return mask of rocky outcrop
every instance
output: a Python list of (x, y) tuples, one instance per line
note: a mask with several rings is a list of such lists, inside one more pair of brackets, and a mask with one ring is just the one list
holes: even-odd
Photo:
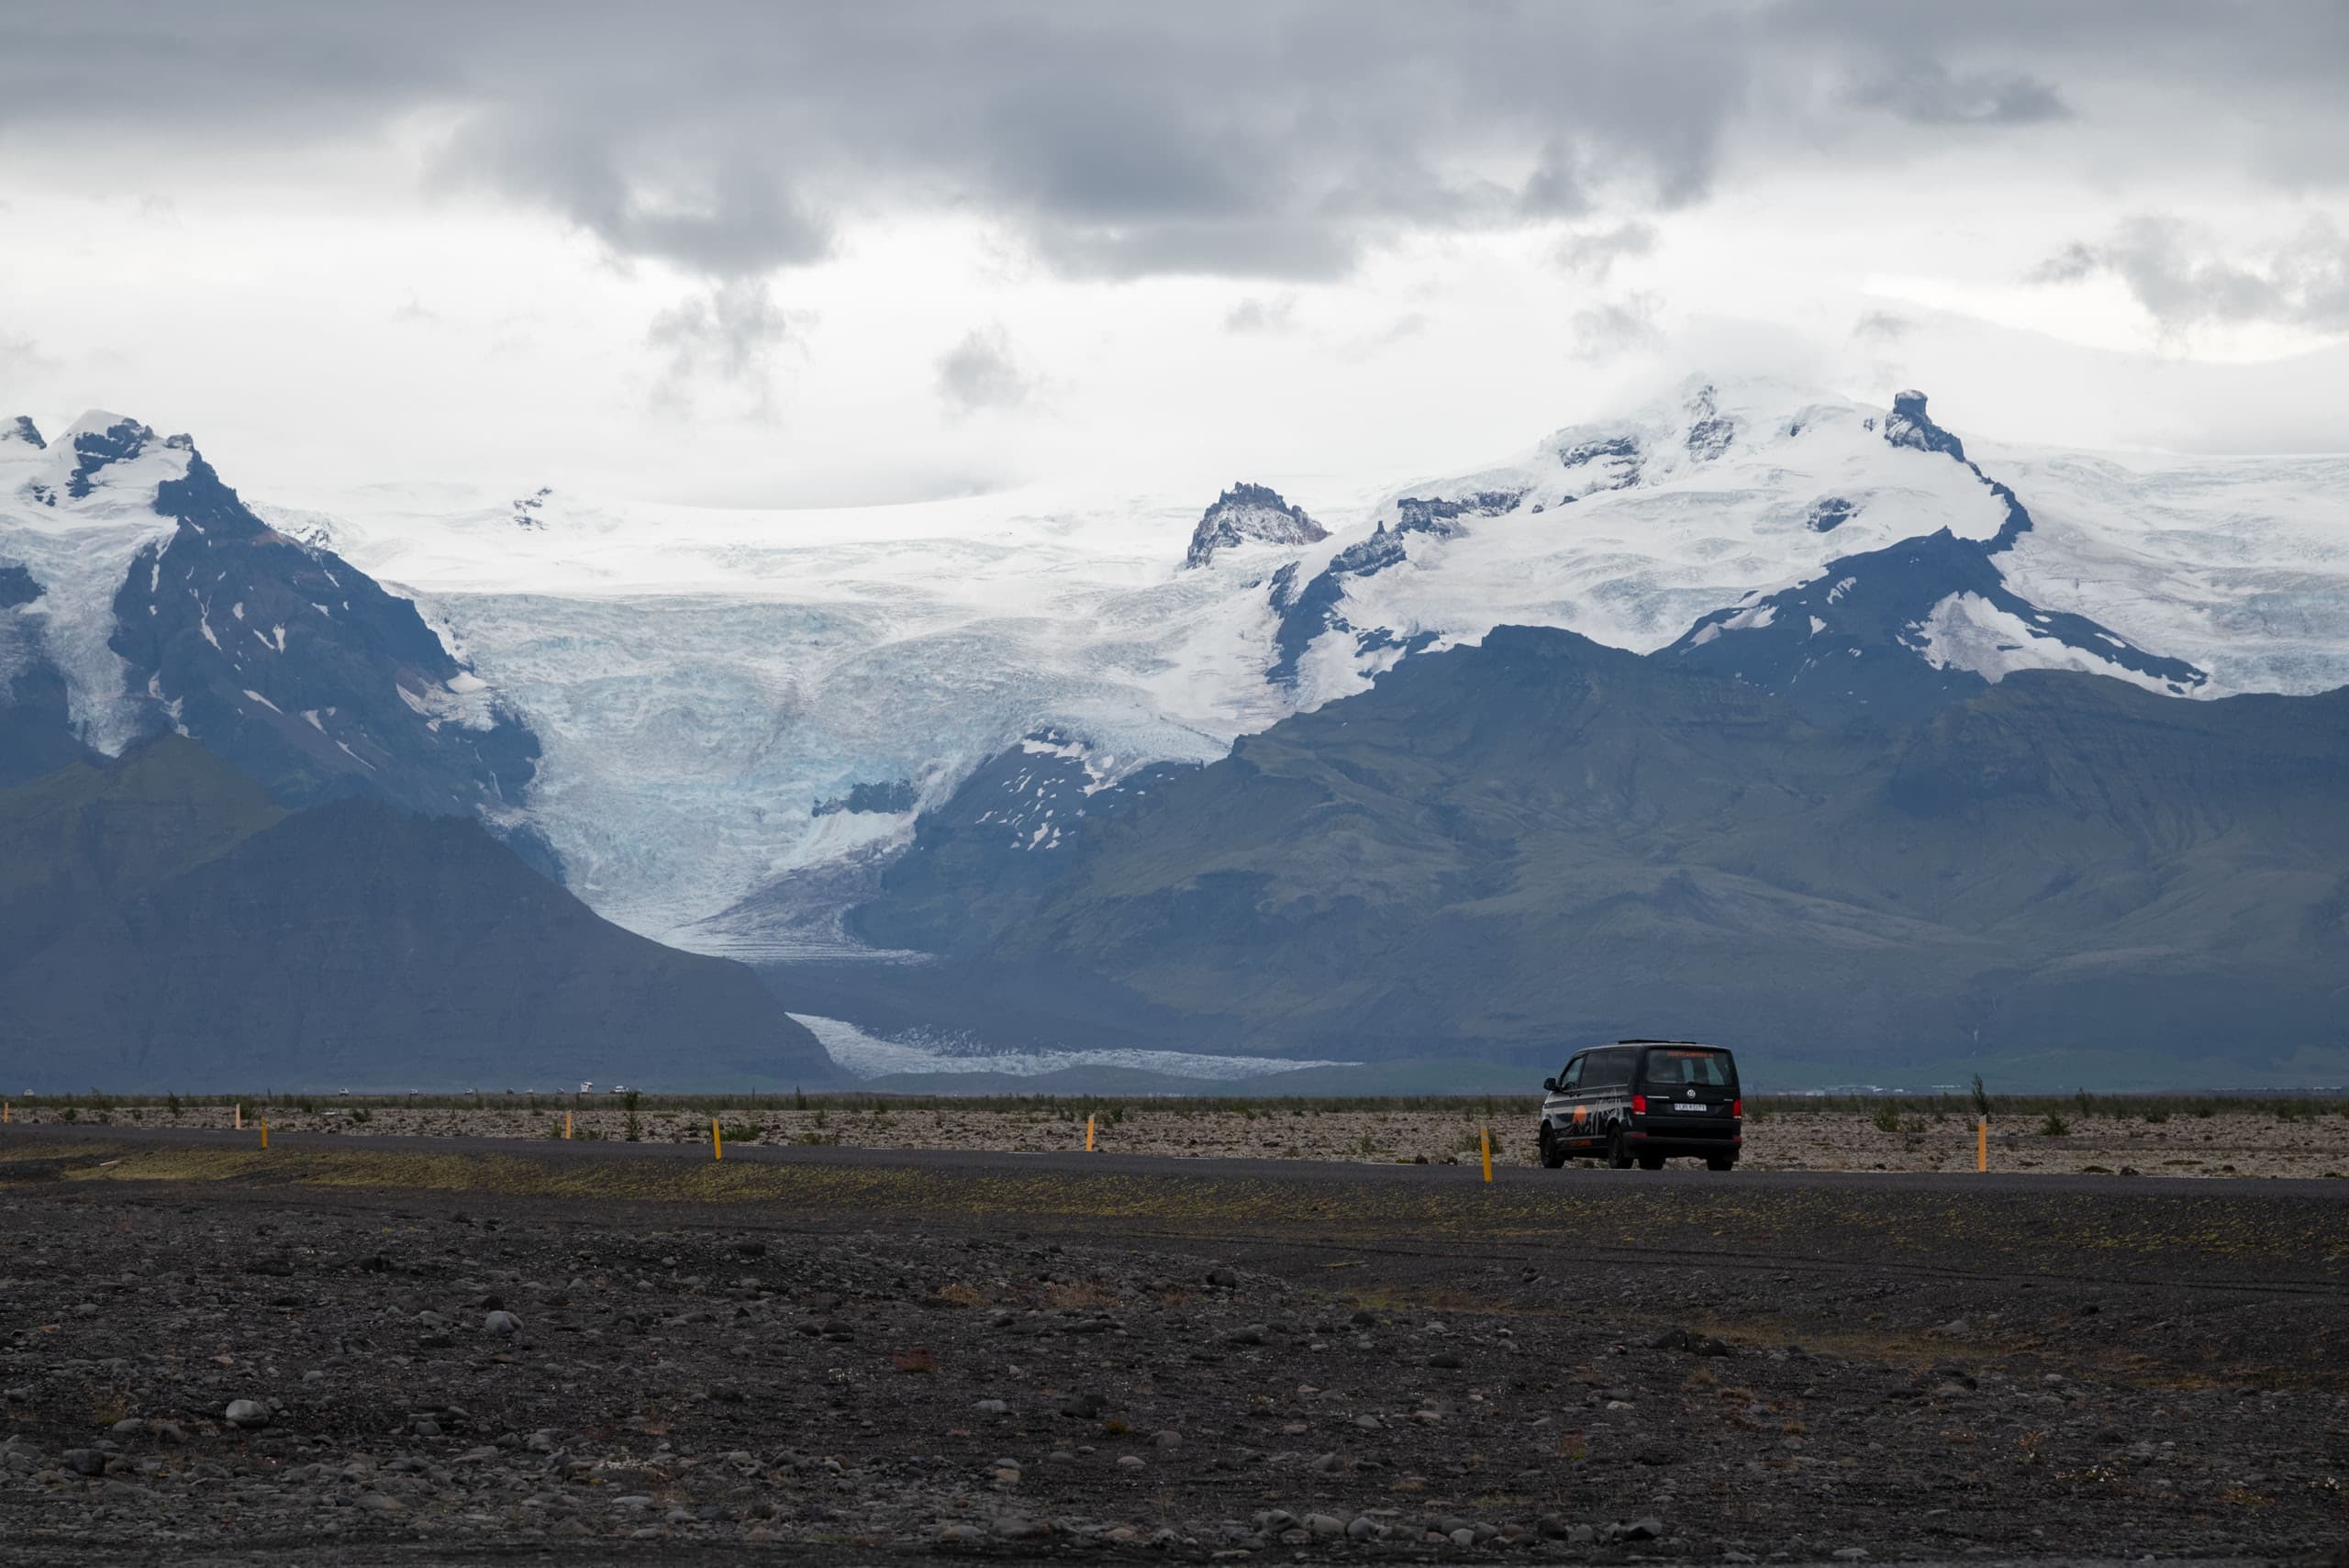
[(856, 782), (844, 795), (819, 801), (813, 806), (810, 816), (819, 817), (841, 814), (902, 815), (913, 809), (919, 796), (911, 778), (876, 783)]
[(1292, 545), (1314, 543), (1329, 538), (1327, 531), (1300, 507), (1288, 503), (1272, 488), (1243, 482), (1222, 493), (1216, 503), (1207, 509), (1195, 529), (1184, 562), (1186, 568), (1205, 566), (1218, 551), (1249, 542)]
[(1964, 462), (1967, 461), (1960, 438), (1935, 424), (1927, 414), (1927, 395), (1920, 391), (1908, 390), (1895, 395), (1892, 413), (1886, 418), (1883, 433), (1889, 445), (1943, 453)]

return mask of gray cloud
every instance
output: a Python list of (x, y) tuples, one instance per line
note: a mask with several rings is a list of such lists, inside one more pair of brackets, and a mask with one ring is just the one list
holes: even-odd
[(1293, 293), (1285, 292), (1274, 296), (1248, 296), (1238, 302), (1226, 315), (1223, 326), (1228, 332), (1243, 335), (1276, 335), (1293, 330), (1297, 298)]
[(2019, 71), (1999, 69), (1958, 72), (1938, 60), (1908, 60), (1876, 69), (1852, 84), (1851, 99), (1862, 106), (1884, 110), (1911, 123), (1929, 126), (1998, 125), (2033, 125), (2070, 118), (2073, 113), (2052, 84)]
[(1889, 342), (1897, 341), (1909, 336), (1915, 330), (1917, 324), (1913, 318), (1887, 310), (1874, 310), (1862, 315), (1854, 324), (1851, 336), (1856, 339), (1871, 339)]
[(0, 328), (0, 383), (13, 379), (28, 382), (46, 375), (61, 368), (59, 361), (44, 352), (34, 339)]
[(1015, 359), (1008, 337), (999, 325), (974, 329), (938, 361), (936, 383), (939, 396), (956, 416), (967, 416), (985, 410), (1016, 407), (1029, 400), (1034, 384)]
[(1628, 222), (1605, 229), (1571, 235), (1560, 242), (1555, 253), (1559, 266), (1571, 274), (1594, 284), (1604, 284), (1619, 260), (1651, 254), (1657, 239), (1654, 227), (1642, 222)]
[(746, 413), (761, 417), (770, 412), (774, 359), (800, 324), (794, 315), (776, 305), (765, 283), (734, 278), (719, 283), (705, 293), (655, 316), (647, 334), (647, 344), (666, 362), (651, 394), (654, 405), (682, 412), (693, 406), (701, 389), (716, 385), (737, 396)]
[(1661, 303), (1653, 293), (1633, 293), (1620, 300), (1597, 304), (1575, 312), (1570, 319), (1575, 339), (1574, 358), (1588, 362), (1607, 361), (1661, 340), (1656, 320)]
[[(1300, 280), (1333, 277), (1399, 236), (1663, 211), (1704, 199), (1731, 166), (1728, 148), (1777, 166), (1902, 155), (1877, 136), (1886, 117), (1937, 133), (1990, 124), (2055, 138), (2094, 101), (2122, 119), (2106, 140), (2158, 171), (2185, 158), (2231, 156), (2262, 178), (2341, 186), (2349, 9), (2329, 0), (2272, 0), (2250, 11), (2179, 0), (1994, 0), (1917, 9), (1869, 0), (1678, 0), (1603, 8), (1508, 0), (1437, 6), (1408, 0), (1196, 0), (1188, 6), (1069, 7), (1053, 0), (862, 0), (852, 6), (676, 0), (655, 13), (615, 0), (584, 0), (552, 14), (519, 0), (416, 0), (398, 7), (243, 0), (171, 9), (146, 0), (80, 0), (13, 17), (0, 61), (0, 126), (186, 158), (381, 139), (438, 126), (437, 177), (541, 210), (592, 234), (617, 257), (662, 260), (714, 280), (758, 277), (826, 255), (840, 227), (876, 211), (961, 212), (999, 223), (1060, 272), (1115, 278), (1180, 272)], [(2198, 123), (2256, 103), (2267, 129), (2221, 155)], [(2075, 78), (2113, 89), (2094, 100), (2072, 90)]]
[(778, 174), (745, 150), (613, 145), (597, 137), (567, 135), (568, 128), (493, 113), (477, 116), (461, 128), (438, 161), (444, 178), (487, 185), (547, 207), (596, 236), (620, 255), (666, 261), (717, 278), (743, 277), (822, 258), (831, 242), (829, 224), (808, 212)]
[(2331, 222), (2314, 218), (2293, 239), (2247, 255), (2230, 255), (2215, 236), (2172, 217), (2147, 214), (2129, 220), (2100, 242), (2072, 242), (2033, 271), (2031, 281), (2056, 285), (2107, 274), (2118, 278), (2165, 333), (2181, 333), (2201, 326), (2261, 324), (2331, 332), (2349, 331), (2349, 241)]

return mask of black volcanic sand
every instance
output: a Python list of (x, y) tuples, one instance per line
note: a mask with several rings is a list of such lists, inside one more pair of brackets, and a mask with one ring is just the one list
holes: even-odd
[(2349, 1192), (2341, 1184), (1616, 1173), (1418, 1169), (807, 1151), (707, 1162), (685, 1151), (602, 1145), (384, 1149), (15, 1129), (0, 1135), (0, 1562), (219, 1558), (268, 1550), (340, 1561), (440, 1562), (553, 1549), (610, 1561), (766, 1554), (847, 1562), (888, 1554), (1780, 1560), (2258, 1556), (2325, 1559), (2349, 1533)]

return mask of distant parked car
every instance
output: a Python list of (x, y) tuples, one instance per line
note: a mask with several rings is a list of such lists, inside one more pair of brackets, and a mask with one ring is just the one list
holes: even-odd
[(1598, 1156), (1615, 1168), (1661, 1169), (1667, 1157), (1698, 1157), (1716, 1172), (1732, 1169), (1741, 1152), (1742, 1104), (1734, 1058), (1729, 1050), (1695, 1042), (1633, 1040), (1587, 1050), (1573, 1056), (1557, 1077), (1546, 1080), (1537, 1142), (1543, 1165), (1555, 1170), (1571, 1158)]

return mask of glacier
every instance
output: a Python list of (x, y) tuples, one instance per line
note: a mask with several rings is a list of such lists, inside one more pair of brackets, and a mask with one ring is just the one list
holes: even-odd
[[(741, 956), (854, 951), (836, 917), (930, 807), (987, 759), (1049, 732), (1104, 784), (1154, 763), (1208, 762), (1287, 715), (1357, 693), (1398, 660), (1517, 624), (1561, 628), (1642, 653), (1665, 647), (1719, 611), (1744, 615), (1725, 640), (1770, 626), (1758, 603), (1815, 581), (1832, 562), (1932, 534), (1990, 542), (2009, 522), (1993, 479), (2019, 493), (2035, 524), (1997, 558), (2015, 594), (2209, 674), (2194, 693), (2310, 692), (2349, 684), (2349, 458), (2201, 459), (2061, 451), (1967, 438), (1959, 461), (1900, 411), (1781, 382), (1697, 377), (1615, 418), (1560, 429), (1487, 466), (1364, 495), (1289, 495), (1328, 538), (1235, 536), (1186, 567), (1205, 496), (1104, 496), (1048, 485), (902, 506), (796, 510), (721, 509), (578, 495), (531, 476), (497, 491), (420, 479), (250, 503), (266, 523), (405, 594), (480, 686), (432, 695), (460, 725), (492, 700), (527, 722), (541, 749), (521, 814), (559, 855), (568, 884), (600, 913), (656, 940)], [(88, 743), (111, 751), (136, 731), (145, 695), (127, 692), (106, 618), (122, 571), (173, 527), (150, 504), (174, 457), (160, 448), (106, 468), (89, 496), (58, 495), (65, 459), (0, 433), (0, 565), (26, 564), (50, 590), (38, 606)], [(1946, 595), (1909, 645), (1989, 678), (2037, 662), (2080, 668), (2080, 651)], [(818, 810), (858, 792), (896, 809)]]

